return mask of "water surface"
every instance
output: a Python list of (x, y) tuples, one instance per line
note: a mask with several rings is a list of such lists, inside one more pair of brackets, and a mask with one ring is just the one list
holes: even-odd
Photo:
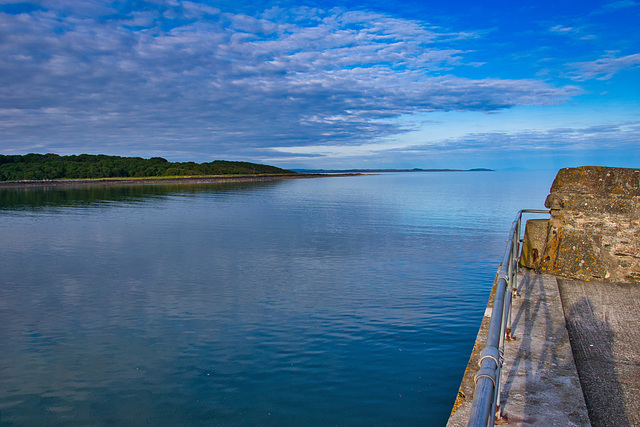
[(352, 426), (443, 425), (447, 419), (476, 334), (513, 217), (520, 208), (541, 208), (555, 174), (551, 173), (495, 172), (402, 173), (253, 183), (60, 189), (0, 190), (0, 416), (2, 425), (328, 425)]

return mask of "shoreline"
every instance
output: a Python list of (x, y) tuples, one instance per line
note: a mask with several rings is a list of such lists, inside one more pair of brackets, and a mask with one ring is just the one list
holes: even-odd
[(256, 182), (277, 180), (315, 178), (342, 176), (357, 176), (362, 175), (357, 173), (327, 174), (303, 173), (295, 174), (253, 175), (242, 175), (238, 176), (230, 175), (206, 176), (192, 177), (172, 177), (164, 178), (160, 177), (142, 178), (114, 178), (80, 179), (42, 180), (24, 181), (0, 181), (0, 189), (11, 188), (36, 188), (53, 187), (64, 188), (82, 186), (89, 186), (100, 185), (105, 186), (128, 185), (154, 185), (177, 184), (207, 184), (239, 182)]

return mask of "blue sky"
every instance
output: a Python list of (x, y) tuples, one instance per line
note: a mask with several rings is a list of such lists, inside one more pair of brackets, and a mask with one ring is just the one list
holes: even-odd
[(88, 153), (146, 157), (161, 156), (173, 161), (245, 160), (292, 168), (507, 168), (550, 169), (586, 164), (640, 168), (640, 1), (429, 1), (347, 0), (321, 1), (219, 0), (200, 2), (173, 0), (136, 1), (50, 0), (17, 2), (0, 0), (0, 154), (46, 153), (73, 154)]

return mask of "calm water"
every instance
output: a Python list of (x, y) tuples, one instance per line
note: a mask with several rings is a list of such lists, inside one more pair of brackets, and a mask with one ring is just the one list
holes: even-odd
[(0, 192), (0, 425), (255, 425), (300, 426), (443, 425), (447, 419), (478, 328), (511, 221), (520, 208), (541, 208), (555, 173), (471, 172), (463, 173), (404, 173), (243, 184), (188, 186), (157, 186)]

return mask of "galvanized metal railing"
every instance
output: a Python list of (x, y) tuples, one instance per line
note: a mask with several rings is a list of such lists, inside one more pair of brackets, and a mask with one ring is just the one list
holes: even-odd
[(539, 210), (528, 209), (519, 211), (511, 227), (504, 256), (498, 272), (493, 308), (485, 346), (481, 353), (481, 357), (479, 362), (480, 368), (475, 377), (475, 389), (468, 426), (478, 427), (493, 426), (497, 420), (502, 418), (500, 408), (500, 381), (504, 350), (504, 343), (511, 340), (511, 305), (513, 296), (517, 289), (517, 273), (521, 241), (521, 220), (524, 213), (548, 214), (549, 210)]

